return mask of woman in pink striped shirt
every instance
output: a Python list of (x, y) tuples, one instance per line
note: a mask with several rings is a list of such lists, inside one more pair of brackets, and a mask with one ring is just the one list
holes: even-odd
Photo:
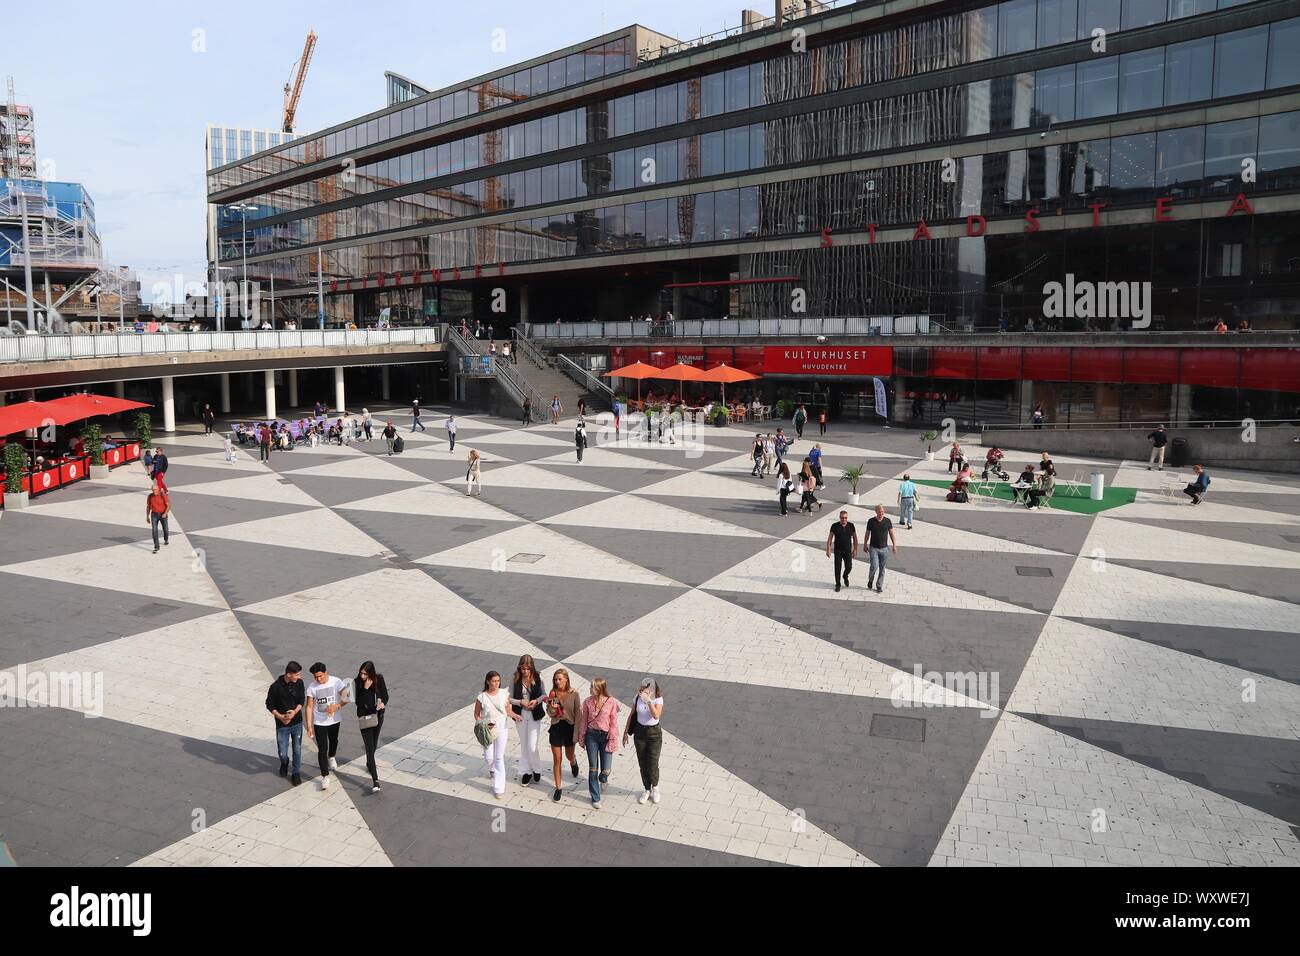
[(588, 756), (589, 787), (593, 808), (599, 808), (601, 799), (601, 785), (608, 782), (614, 755), (618, 745), (618, 703), (608, 695), (607, 683), (604, 678), (596, 678), (591, 683), (590, 696), (583, 702), (576, 734), (576, 738), (586, 750)]

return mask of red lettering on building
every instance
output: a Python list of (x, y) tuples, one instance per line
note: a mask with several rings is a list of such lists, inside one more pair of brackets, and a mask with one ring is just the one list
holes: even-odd
[(1229, 217), (1240, 211), (1253, 215), (1253, 209), (1244, 193), (1238, 193), (1225, 215)]
[(475, 278), (482, 278), (482, 264), (475, 264)]
[(1094, 203), (1087, 206), (1093, 213), (1093, 227), (1096, 227), (1100, 226), (1100, 213), (1102, 209), (1106, 207), (1107, 203)]
[(877, 242), (876, 231), (878, 227), (877, 223), (872, 222), (867, 225), (869, 236), (869, 243), (874, 244)]
[(923, 237), (923, 238), (929, 241), (932, 237), (927, 225), (924, 219), (921, 219), (913, 235), (913, 242)]
[(810, 347), (766, 346), (763, 351), (763, 370), (768, 373), (873, 376), (887, 376), (892, 374), (893, 355), (891, 346), (841, 347)]
[(436, 283), (440, 283), (442, 274), (440, 269), (435, 269), (432, 273), (432, 281)]
[(1156, 201), (1156, 205), (1154, 217), (1154, 222), (1168, 222), (1173, 220), (1171, 209), (1173, 202), (1172, 197), (1159, 197)]
[(498, 263), (498, 276), (505, 276), (505, 267), (503, 262)]
[(824, 227), (820, 230), (821, 240), (821, 248), (829, 248), (833, 246), (833, 241), (831, 237), (831, 229)]
[(981, 215), (971, 215), (966, 217), (967, 222), (966, 233), (967, 237), (978, 237), (985, 234), (987, 223), (985, 218)]
[(1024, 217), (1026, 222), (1026, 232), (1033, 233), (1040, 231), (1041, 225), (1038, 218), (1040, 212), (1036, 206), (1027, 210)]

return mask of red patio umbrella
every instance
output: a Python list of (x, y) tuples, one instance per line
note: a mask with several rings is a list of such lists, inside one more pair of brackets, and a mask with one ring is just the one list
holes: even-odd
[(725, 384), (760, 379), (759, 375), (735, 368), (723, 363), (702, 373), (700, 381), (721, 383), (722, 389), (722, 403), (726, 405), (725, 394)]
[(46, 402), (29, 401), (0, 408), (0, 435), (7, 435), (45, 427), (51, 424), (66, 424), (61, 415), (61, 410)]
[(63, 424), (95, 417), (110, 415), (129, 410), (152, 407), (148, 404), (114, 397), (86, 394), (68, 396), (43, 403), (57, 409), (62, 418), (57, 423)]

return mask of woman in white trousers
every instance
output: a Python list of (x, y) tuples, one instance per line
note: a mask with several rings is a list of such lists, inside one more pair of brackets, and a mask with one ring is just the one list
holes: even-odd
[(487, 715), (497, 733), (493, 742), (484, 748), (484, 760), (486, 768), (493, 781), (494, 796), (499, 799), (504, 797), (506, 780), (505, 767), (505, 755), (508, 743), (510, 722), (520, 720), (510, 710), (507, 693), (501, 686), (501, 675), (495, 671), (491, 671), (486, 675), (483, 691), (476, 697), (474, 715), (476, 721)]
[(481, 456), (477, 450), (470, 449), (467, 462), (466, 491), (467, 496), (472, 496), (476, 487), (481, 498)]
[(543, 684), (530, 655), (525, 654), (519, 660), (512, 682), (509, 701), (514, 716), (519, 723), (520, 749), (518, 768), (522, 785), (528, 785), (541, 780), (542, 763), (538, 751), (541, 726), (544, 715), (543, 701), (547, 695)]

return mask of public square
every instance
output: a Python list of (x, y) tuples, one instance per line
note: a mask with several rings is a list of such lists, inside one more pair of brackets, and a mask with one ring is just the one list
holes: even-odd
[[(1063, 478), (1102, 472), (1107, 489), (1132, 489), (1131, 502), (1089, 513), (1087, 488), (1032, 513), (1005, 501), (944, 502), (947, 454), (928, 460), (914, 430), (834, 424), (822, 441), (827, 483), (819, 513), (779, 515), (774, 478), (750, 478), (752, 427), (702, 427), (661, 443), (618, 439), (602, 415), (582, 463), (576, 463), (571, 416), (554, 426), (466, 414), (450, 453), (440, 407), (426, 411), (427, 433), (411, 433), (408, 408), (373, 410), (397, 425), (408, 447), (390, 458), (383, 441), (275, 452), (263, 465), (251, 445), (226, 462), (219, 437), (190, 422), (159, 441), (170, 457), (171, 543), (154, 555), (144, 511), (149, 480), (139, 464), (70, 487), (0, 517), (0, 674), (102, 674), (101, 717), (68, 707), (0, 706), (0, 839), (17, 865), (510, 865), (531, 852), (553, 864), (880, 866), (1245, 866), (1300, 864), (1300, 478), (1214, 469), (1212, 490), (1198, 507), (1181, 494), (1189, 469), (1053, 455)], [(489, 669), (510, 675), (520, 654), (532, 654), (545, 678), (564, 665), (582, 692), (599, 676), (624, 706), (646, 674), (664, 688), (662, 803), (643, 805), (633, 748), (620, 748), (601, 811), (566, 767), (563, 799), (553, 803), (549, 782), (520, 787), (512, 734), (505, 801), (495, 801), (472, 730), (473, 702)], [(344, 680), (373, 658), (393, 694), (377, 755), (383, 792), (371, 794), (355, 718), (343, 720), (337, 786), (318, 788), (315, 749), (304, 741), (302, 786), (281, 779), (265, 692), (288, 660), (323, 661)], [(878, 501), (896, 521), (897, 479), (907, 472), (922, 485), (914, 529), (901, 529), (880, 595), (856, 565), (850, 587), (836, 594), (825, 537), (842, 506), (860, 530)], [(465, 496), (465, 454), (474, 447), (484, 455), (482, 498)], [(989, 701), (938, 687), (973, 671), (993, 690)], [(865, 462), (860, 505), (849, 505), (839, 469)], [(1007, 453), (1009, 470), (1039, 458), (1037, 447)], [(797, 463), (818, 438), (812, 423), (790, 455)], [(961, 437), (972, 459), (984, 457), (974, 435)]]

